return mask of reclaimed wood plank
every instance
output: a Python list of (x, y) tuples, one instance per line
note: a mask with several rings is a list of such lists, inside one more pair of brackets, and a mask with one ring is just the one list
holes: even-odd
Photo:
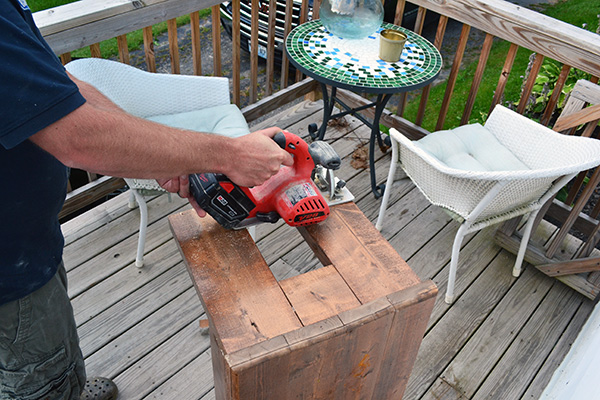
[(361, 304), (346, 283), (333, 266), (331, 265), (286, 279), (279, 282), (285, 294), (298, 316), (304, 326), (323, 320), (343, 312), (357, 307)]
[[(426, 281), (421, 284), (389, 295), (388, 299), (397, 311), (390, 331), (384, 352), (384, 360), (382, 365), (386, 367), (379, 370), (379, 381), (389, 384), (388, 386), (380, 385), (376, 386), (372, 399), (382, 399), (402, 398), (414, 365), (435, 301), (438, 290), (433, 281)], [(387, 367), (394, 364), (396, 368)]]
[[(320, 224), (303, 227), (299, 229), (305, 239), (323, 264), (332, 264), (348, 284), (357, 297), (363, 304), (376, 299), (383, 293), (391, 293), (421, 282), (408, 265), (396, 252), (358, 208), (354, 203), (345, 203), (332, 208), (326, 224)], [(361, 267), (366, 265), (372, 266), (368, 269)]]
[(298, 328), (302, 326), (278, 284), (254, 244), (247, 231), (226, 230), (210, 217), (199, 218), (193, 210), (169, 216), (169, 222), (191, 277), (210, 318), (211, 326), (218, 326), (220, 348), (229, 353)]
[[(285, 262), (293, 267), (297, 271), (304, 271), (312, 265), (322, 265), (319, 261), (315, 259), (315, 255), (306, 242), (302, 241), (290, 251), (281, 256), (280, 260)], [(375, 210), (378, 210), (378, 207), (367, 207), (374, 202), (368, 196), (356, 203), (372, 222), (377, 215)], [(400, 229), (411, 220), (412, 213), (402, 211), (402, 215), (394, 225), (394, 229)], [(406, 210), (405, 205), (400, 202), (396, 202), (389, 207), (390, 216), (394, 214), (397, 207)], [(400, 197), (404, 194), (404, 190), (397, 190), (390, 197), (390, 201), (395, 200), (396, 197)], [(370, 185), (368, 176), (363, 174), (366, 186)], [(382, 233), (387, 240), (392, 234), (386, 231)], [(269, 249), (267, 247), (265, 251)]]
[[(404, 381), (396, 379), (386, 379), (389, 369), (395, 371), (394, 378), (398, 376), (409, 376), (411, 351), (401, 343), (394, 346), (392, 336), (396, 334), (407, 343), (418, 338), (419, 321), (409, 330), (403, 317), (411, 316), (414, 305), (430, 306), (435, 295), (435, 286), (429, 282), (412, 287), (405, 293), (395, 293), (348, 311), (317, 324), (310, 325), (283, 336), (283, 340), (271, 341), (268, 346), (256, 345), (249, 349), (245, 349), (228, 357), (229, 362), (238, 375), (240, 387), (257, 387), (253, 384), (258, 378), (261, 383), (261, 393), (269, 392), (269, 397), (280, 399), (295, 398), (394, 398), (394, 394), (402, 394)], [(255, 398), (259, 393), (240, 389), (239, 398)], [(420, 325), (424, 328), (427, 318), (423, 316)], [(391, 343), (381, 339), (383, 335), (391, 338)], [(315, 371), (319, 371), (319, 379), (314, 379)], [(404, 338), (403, 331), (410, 337)], [(282, 385), (282, 381), (289, 383)]]

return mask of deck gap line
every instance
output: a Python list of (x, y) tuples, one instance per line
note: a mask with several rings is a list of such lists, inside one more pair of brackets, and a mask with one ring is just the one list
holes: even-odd
[[(134, 325), (122, 332), (120, 335), (113, 337), (96, 350), (88, 354), (85, 358), (86, 359), (101, 351), (112, 343), (118, 338), (135, 328), (142, 322), (147, 320), (154, 314), (165, 307), (169, 303), (176, 300), (186, 294), (190, 289), (194, 289), (192, 283), (190, 287), (175, 297), (169, 302), (160, 307), (140, 320)], [(162, 345), (189, 325), (195, 322), (200, 317), (206, 313), (203, 309), (202, 311), (197, 317), (194, 313), (192, 317), (187, 317), (191, 320), (184, 324), (183, 327), (176, 331), (171, 335), (167, 337), (162, 341), (158, 343), (152, 348), (148, 348), (146, 352), (142, 354), (138, 357), (136, 362), (142, 359)], [(131, 367), (131, 365), (115, 373), (114, 377), (118, 376)]]
[[(137, 287), (133, 290), (126, 293), (125, 296), (119, 298), (115, 301), (110, 304), (107, 304), (102, 311), (99, 312), (91, 318), (81, 324), (77, 325), (77, 328), (83, 327), (87, 324), (92, 322), (96, 317), (106, 311), (113, 306), (127, 298), (138, 292), (145, 287), (149, 285), (165, 275), (172, 269), (178, 267), (180, 264), (183, 265), (183, 261), (177, 261), (175, 264), (165, 267), (163, 271), (157, 275), (140, 286)], [(188, 290), (188, 288), (193, 286), (190, 282), (190, 285), (183, 290), (180, 294)], [(72, 300), (83, 294), (81, 293), (71, 299)], [(155, 311), (161, 308), (156, 309)]]
[[(108, 225), (125, 217), (136, 211), (139, 207), (130, 208), (127, 206), (126, 211), (121, 213), (115, 217), (110, 217), (110, 221), (108, 223), (104, 223), (100, 225), (79, 237), (68, 243), (63, 247), (65, 248), (71, 247), (76, 244), (85, 238), (89, 235)], [(161, 195), (154, 195), (152, 196), (148, 196), (149, 200), (147, 200), (147, 204), (150, 205), (150, 203), (156, 201)], [(125, 193), (119, 194), (125, 197), (129, 196), (128, 192), (123, 192)], [(67, 224), (72, 221), (68, 221), (60, 225)]]
[[(127, 236), (115, 243), (106, 248), (103, 249), (96, 252), (88, 258), (82, 261), (78, 264), (73, 266), (73, 265), (68, 267), (67, 272), (70, 272), (82, 267), (85, 264), (89, 262), (95, 258), (101, 255), (113, 250), (115, 246), (124, 242), (132, 239), (130, 238), (136, 237), (136, 244), (139, 239), (139, 223), (136, 225), (138, 229), (130, 235)], [(170, 240), (170, 238), (165, 241), (161, 242), (154, 248), (149, 250), (145, 249), (144, 255), (148, 254), (153, 251), (157, 249), (163, 245)], [(190, 206), (186, 203), (179, 207), (174, 210), (170, 213), (180, 212)], [(169, 214), (158, 217), (155, 221), (153, 221), (148, 223), (148, 228), (157, 223), (164, 218)], [(131, 264), (127, 265), (135, 264), (135, 253), (132, 253)], [(136, 248), (137, 251), (137, 245)]]
[[(410, 259), (412, 258), (421, 251), (422, 251), (424, 247), (428, 245), (432, 240), (452, 223), (452, 219), (445, 224), (437, 231), (426, 241), (423, 242), (422, 245), (411, 254), (405, 259), (410, 265)], [(405, 226), (394, 235), (390, 238), (390, 241), (401, 235), (408, 225), (408, 224)], [(446, 266), (444, 265), (443, 269)], [(424, 211), (427, 210), (426, 208)], [(451, 251), (451, 247), (450, 250), (448, 251)], [(411, 221), (412, 222), (415, 220)]]
[[(199, 352), (197, 356), (191, 359), (181, 367), (174, 371), (170, 376), (159, 379), (155, 379), (154, 382), (156, 384), (154, 388), (146, 395), (142, 398), (147, 398), (157, 391), (164, 384), (170, 379), (175, 376), (189, 365), (194, 362), (197, 358), (202, 356), (206, 351), (210, 351), (210, 342), (208, 345), (203, 348), (198, 348)], [(150, 354), (160, 347), (165, 344), (165, 342), (171, 339), (183, 330), (187, 328), (188, 326), (197, 324), (193, 320), (190, 324), (186, 325), (182, 328), (166, 339), (166, 341), (161, 343), (153, 349), (147, 353), (138, 358), (136, 362), (122, 371), (121, 371), (114, 376), (114, 378), (117, 378), (125, 373), (136, 364), (141, 361)], [(200, 317), (204, 316), (206, 313), (202, 313)]]
[[(137, 268), (135, 265), (135, 258), (132, 261), (116, 269), (110, 274), (102, 278), (91, 283), (80, 291), (71, 297), (70, 298), (71, 300), (76, 298), (81, 295), (85, 292), (98, 284), (111, 278), (118, 273), (122, 271), (126, 268)], [(144, 255), (148, 255), (156, 251), (158, 251), (173, 238), (170, 238), (162, 242), (153, 249)], [(107, 249), (94, 257), (86, 261), (84, 264), (89, 262), (97, 256), (106, 252), (111, 249)], [(69, 269), (67, 272), (71, 272), (78, 268), (82, 268), (83, 263), (77, 266), (77, 267)]]

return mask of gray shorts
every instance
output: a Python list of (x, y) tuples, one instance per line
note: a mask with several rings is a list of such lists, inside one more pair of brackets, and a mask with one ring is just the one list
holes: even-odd
[(0, 306), (0, 399), (21, 400), (43, 399), (52, 400), (78, 400), (85, 383), (85, 366), (80, 348), (71, 304), (67, 292), (66, 270), (61, 262), (58, 272), (47, 284), (26, 297)]

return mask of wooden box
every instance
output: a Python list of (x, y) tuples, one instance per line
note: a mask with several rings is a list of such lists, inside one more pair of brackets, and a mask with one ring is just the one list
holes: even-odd
[(278, 282), (273, 275), (247, 232), (225, 230), (209, 217), (201, 219), (192, 210), (169, 216), (172, 229), (209, 320), (216, 399), (267, 399), (274, 400), (297, 399), (401, 399), (434, 305), (437, 289), (431, 281), (422, 282), (353, 203), (335, 206), (326, 222), (300, 229), (302, 234), (324, 267)]

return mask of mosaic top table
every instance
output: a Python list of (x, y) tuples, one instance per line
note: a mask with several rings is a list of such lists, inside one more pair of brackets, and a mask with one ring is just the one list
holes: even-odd
[[(286, 49), (289, 60), (297, 69), (321, 83), (324, 105), (324, 116), (322, 125), (318, 128), (314, 125), (308, 127), (312, 137), (322, 140), (329, 120), (351, 113), (371, 128), (369, 156), (372, 189), (376, 199), (383, 194), (384, 185), (377, 186), (374, 164), (374, 148), (376, 139), (381, 147), (383, 143), (379, 129), (379, 119), (387, 103), (393, 94), (417, 89), (431, 83), (441, 71), (442, 61), (439, 51), (427, 40), (411, 31), (389, 23), (383, 23), (378, 31), (364, 39), (345, 39), (329, 33), (323, 26), (320, 20), (313, 20), (298, 26), (290, 32), (286, 40)], [(392, 63), (379, 59), (379, 31), (390, 28), (399, 30), (407, 34), (407, 41), (399, 61)], [(337, 87), (359, 93), (370, 93), (378, 95), (376, 101), (363, 107), (353, 109), (345, 104), (336, 97)], [(375, 113), (372, 123), (356, 112), (375, 106)], [(333, 107), (337, 101), (346, 111), (332, 115)], [(331, 96), (327, 90), (327, 85), (331, 86)]]

